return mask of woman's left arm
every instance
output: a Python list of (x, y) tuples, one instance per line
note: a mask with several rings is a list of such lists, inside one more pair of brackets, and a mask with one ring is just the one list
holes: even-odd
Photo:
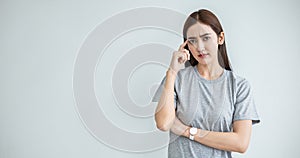
[[(250, 140), (252, 128), (252, 120), (241, 120), (237, 121), (234, 121), (233, 126), (233, 131), (231, 132), (220, 132), (208, 131), (200, 129), (197, 129), (197, 133), (194, 137), (194, 141), (196, 141), (207, 146), (221, 150), (231, 151), (236, 152), (243, 153), (247, 150)], [(176, 118), (174, 122), (173, 126), (171, 129), (172, 132), (178, 135), (181, 135), (186, 137), (189, 138), (189, 131), (190, 127), (184, 125), (181, 121)], [(185, 129), (184, 131), (182, 130)]]

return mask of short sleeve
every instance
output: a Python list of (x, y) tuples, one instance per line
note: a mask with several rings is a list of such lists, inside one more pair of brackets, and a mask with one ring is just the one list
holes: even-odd
[[(165, 84), (166, 78), (167, 77), (164, 77), (161, 82), (152, 99), (152, 102), (159, 102), (160, 98), (161, 95)], [(174, 89), (174, 106), (176, 109), (177, 99), (177, 94), (175, 88)]]
[(239, 83), (238, 82), (236, 96), (235, 108), (234, 112), (233, 121), (242, 120), (252, 120), (252, 124), (255, 124), (260, 122), (260, 120), (256, 107), (252, 93), (252, 90), (250, 85), (248, 81), (244, 79)]

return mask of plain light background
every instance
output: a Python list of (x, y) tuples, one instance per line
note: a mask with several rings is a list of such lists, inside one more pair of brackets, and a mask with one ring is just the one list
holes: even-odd
[[(262, 123), (254, 126), (250, 147), (245, 154), (234, 154), (235, 157), (271, 157), (275, 158), (288, 157), (297, 157), (300, 153), (300, 139), (299, 116), (300, 109), (298, 100), (300, 92), (299, 55), (300, 16), (299, 3), (291, 0), (265, 1), (215, 1), (175, 0), (161, 1), (157, 0), (91, 1), (28, 1), (6, 0), (0, 2), (0, 68), (1, 72), (0, 93), (0, 157), (4, 158), (75, 157), (73, 158), (87, 157), (91, 158), (104, 157), (136, 158), (141, 157), (166, 157), (166, 148), (146, 153), (137, 153), (125, 152), (111, 148), (95, 139), (85, 128), (77, 113), (73, 96), (72, 81), (73, 66), (78, 50), (90, 31), (110, 16), (125, 10), (146, 6), (169, 8), (187, 15), (200, 8), (207, 8), (213, 11), (219, 18), (224, 28), (229, 55), (235, 72), (247, 78), (250, 82), (254, 90), (255, 99)], [(135, 78), (138, 82), (138, 75), (143, 75), (146, 81), (148, 75), (155, 76), (159, 81), (164, 73), (161, 67), (158, 74), (146, 74), (140, 71)], [(135, 90), (135, 85), (131, 83), (131, 92), (138, 95), (133, 98), (143, 98), (143, 94)], [(118, 123), (118, 114), (107, 111), (108, 116), (113, 120)], [(152, 128), (153, 124), (146, 124), (134, 130), (145, 130)], [(173, 48), (177, 49), (181, 41), (175, 39)], [(128, 125), (118, 124), (123, 128), (132, 128), (129, 120)], [(147, 32), (135, 32), (141, 35)], [(136, 100), (142, 102), (148, 98)]]

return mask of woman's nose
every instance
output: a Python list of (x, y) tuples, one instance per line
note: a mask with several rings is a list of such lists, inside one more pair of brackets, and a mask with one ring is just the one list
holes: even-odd
[(199, 41), (198, 40), (197, 49), (199, 52), (205, 51), (204, 50), (204, 46), (203, 42)]

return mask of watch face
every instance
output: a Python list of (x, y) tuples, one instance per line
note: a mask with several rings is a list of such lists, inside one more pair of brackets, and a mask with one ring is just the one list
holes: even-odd
[(197, 128), (193, 127), (191, 128), (190, 129), (190, 134), (195, 135), (197, 132)]

